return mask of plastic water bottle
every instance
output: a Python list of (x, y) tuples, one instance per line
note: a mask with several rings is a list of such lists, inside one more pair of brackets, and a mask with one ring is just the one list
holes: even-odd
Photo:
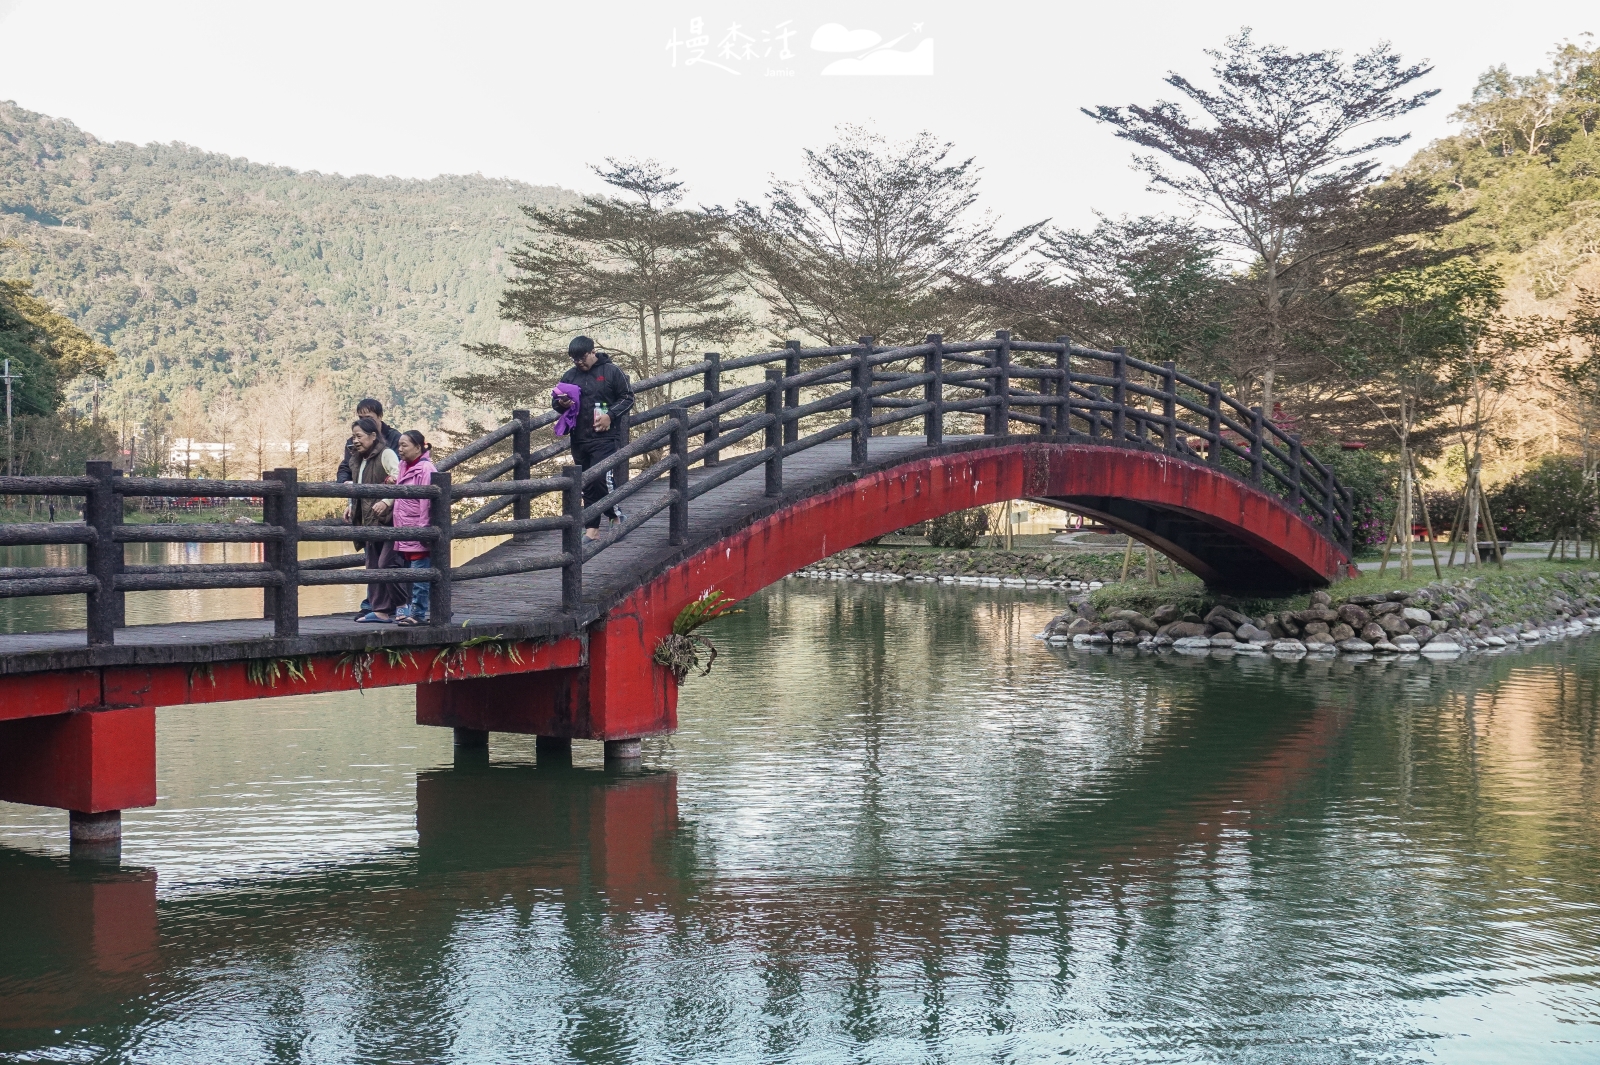
[(605, 403), (597, 403), (594, 407), (594, 423), (597, 430), (600, 426), (600, 417), (608, 413), (607, 406)]

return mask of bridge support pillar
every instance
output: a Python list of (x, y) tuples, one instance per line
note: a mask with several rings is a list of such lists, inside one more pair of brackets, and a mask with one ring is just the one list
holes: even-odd
[(155, 709), (148, 707), (123, 709), (87, 710), (0, 722), (0, 800), (71, 810), (71, 840), (75, 848), (114, 845), (120, 837), (120, 810), (156, 804), (155, 743)]
[(488, 744), (488, 730), (463, 727), (456, 726), (453, 730), (454, 746), (468, 748), (486, 748)]
[(638, 738), (626, 738), (605, 741), (604, 748), (604, 758), (607, 763), (633, 763), (642, 760), (642, 741)]

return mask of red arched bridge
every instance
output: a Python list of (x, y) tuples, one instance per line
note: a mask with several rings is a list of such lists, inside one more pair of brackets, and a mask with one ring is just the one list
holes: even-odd
[[(740, 599), (793, 571), (864, 540), (958, 510), (1022, 497), (1091, 515), (1158, 549), (1219, 588), (1274, 592), (1330, 583), (1347, 571), (1352, 536), (1349, 494), (1300, 443), (1209, 383), (1114, 352), (1014, 340), (1004, 331), (985, 341), (898, 346), (798, 347), (725, 361), (716, 355), (639, 383), (630, 444), (588, 472), (561, 465), (565, 441), (534, 445), (556, 416), (517, 411), (510, 422), (448, 456), (429, 487), (299, 482), (295, 469), (274, 469), (258, 481), (137, 478), (91, 462), (84, 477), (0, 478), (0, 494), (82, 496), (84, 522), (0, 525), (0, 545), (82, 544), (82, 565), (0, 569), (0, 597), (85, 595), (88, 621), (82, 630), (0, 635), (0, 799), (70, 809), (75, 840), (117, 839), (120, 810), (155, 803), (155, 707), (415, 683), (419, 723), (456, 727), (458, 742), (481, 742), (489, 730), (536, 734), (543, 745), (605, 739), (608, 755), (637, 756), (638, 738), (676, 727), (676, 683), (652, 655), (682, 607), (710, 588)], [(355, 624), (350, 615), (300, 617), (300, 587), (375, 581), (430, 582), (434, 624), (406, 629)], [(262, 587), (263, 618), (125, 626), (128, 591)], [(299, 520), (299, 500), (358, 496), (431, 498), (434, 524), (402, 531)], [(122, 524), (127, 498), (259, 498), (260, 524)], [(365, 571), (361, 554), (301, 559), (301, 542), (406, 539), (431, 543), (431, 569)], [(261, 562), (138, 566), (125, 560), (127, 543), (242, 542), (262, 544)], [(584, 522), (602, 507), (626, 500), (627, 523), (600, 542), (583, 540)], [(451, 543), (484, 535), (510, 538), (485, 554), (453, 566)], [(603, 503), (584, 508), (582, 488), (610, 471), (628, 479)]]

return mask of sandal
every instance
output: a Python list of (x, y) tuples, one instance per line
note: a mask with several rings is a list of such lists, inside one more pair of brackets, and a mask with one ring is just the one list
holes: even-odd
[(414, 616), (408, 615), (397, 617), (395, 624), (403, 626), (415, 626), (421, 624)]
[(394, 619), (383, 617), (375, 612), (370, 612), (365, 615), (356, 619), (357, 623), (395, 624)]

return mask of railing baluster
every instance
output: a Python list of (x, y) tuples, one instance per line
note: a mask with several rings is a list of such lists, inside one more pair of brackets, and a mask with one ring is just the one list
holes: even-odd
[(926, 341), (933, 348), (924, 357), (923, 372), (932, 377), (924, 386), (924, 401), (932, 405), (924, 416), (924, 432), (927, 446), (941, 446), (944, 411), (943, 402), (942, 337), (939, 333), (927, 334)]
[(1262, 446), (1265, 431), (1263, 411), (1259, 406), (1251, 407), (1251, 435), (1250, 446), (1251, 466), (1250, 483), (1258, 487), (1262, 487), (1263, 481), (1264, 452)]
[[(714, 405), (720, 398), (720, 372), (721, 358), (720, 353), (707, 352), (704, 357), (710, 365), (704, 374), (703, 390), (710, 394), (706, 402), (707, 407)], [(708, 421), (703, 438), (703, 444), (709, 445), (719, 438), (720, 416), (714, 416)], [(707, 453), (702, 462), (703, 467), (711, 467), (719, 464), (719, 455), (712, 451)]]
[(430, 483), (439, 490), (439, 497), (431, 506), (431, 523), (439, 533), (430, 550), (430, 563), (439, 575), (430, 587), (429, 624), (442, 625), (450, 623), (453, 608), (452, 599), (452, 475), (448, 472), (436, 472), (430, 476)]
[(1221, 392), (1220, 382), (1212, 381), (1207, 385), (1208, 407), (1208, 430), (1210, 438), (1208, 442), (1207, 459), (1209, 465), (1215, 467), (1220, 465), (1222, 455)]
[[(1340, 490), (1341, 508), (1343, 520), (1343, 534), (1340, 539), (1347, 555), (1352, 555), (1354, 537), (1353, 490), (1346, 486), (1341, 486)], [(1469, 549), (1476, 550), (1475, 542), (1476, 530), (1469, 540)], [(1491, 528), (1491, 536), (1495, 535)]]
[(783, 491), (783, 456), (782, 451), (784, 374), (781, 370), (771, 369), (766, 371), (768, 386), (765, 398), (765, 413), (770, 420), (765, 431), (765, 448), (771, 453), (765, 464), (765, 495), (769, 497), (781, 496)]
[(1064, 335), (1056, 337), (1056, 342), (1062, 346), (1062, 350), (1058, 353), (1056, 370), (1057, 394), (1061, 401), (1060, 405), (1056, 407), (1055, 438), (1057, 442), (1065, 443), (1071, 439), (1070, 411), (1071, 403), (1071, 338)]
[[(262, 517), (264, 526), (274, 526), (279, 524), (280, 516), (278, 510), (280, 497), (265, 493), (262, 498)], [(268, 586), (262, 588), (262, 619), (276, 621), (278, 614), (278, 602), (277, 589)], [(262, 545), (262, 558), (264, 563), (275, 570), (278, 566), (281, 558), (278, 543), (271, 541), (264, 541)], [(271, 479), (271, 471), (261, 471), (260, 478), (264, 481)]]
[[(520, 425), (513, 437), (513, 449), (516, 463), (513, 469), (513, 481), (527, 481), (530, 476), (531, 432), (529, 425), (532, 414), (527, 410), (512, 410), (512, 418)], [(515, 497), (512, 506), (514, 520), (528, 520), (531, 515), (531, 498), (525, 494), (520, 494)], [(516, 540), (524, 540), (528, 538), (526, 533), (512, 538)]]
[(1303, 451), (1301, 439), (1298, 434), (1290, 434), (1290, 473), (1291, 481), (1290, 492), (1287, 502), (1292, 509), (1298, 510), (1303, 498), (1302, 470), (1303, 460)]
[(681, 546), (688, 542), (688, 529), (689, 478), (688, 473), (688, 410), (681, 406), (673, 406), (669, 413), (673, 423), (670, 441), (670, 448), (675, 460), (669, 474), (669, 487), (673, 495), (669, 511), (669, 546)]
[(1126, 359), (1127, 348), (1120, 346), (1112, 348), (1115, 355), (1113, 367), (1115, 381), (1112, 400), (1114, 407), (1112, 414), (1111, 436), (1113, 444), (1120, 445), (1125, 444), (1126, 426), (1126, 378), (1127, 374)]
[(568, 482), (563, 488), (563, 510), (566, 520), (562, 533), (563, 554), (567, 557), (562, 569), (562, 608), (565, 613), (576, 613), (581, 607), (584, 528), (581, 515), (583, 509), (582, 470), (579, 466), (564, 466), (561, 475)]
[(1324, 470), (1321, 481), (1321, 498), (1319, 508), (1323, 521), (1323, 529), (1328, 536), (1337, 538), (1338, 534), (1334, 519), (1336, 486), (1331, 467)]
[(263, 589), (274, 592), (274, 635), (280, 639), (299, 635), (299, 562), (298, 558), (299, 528), (297, 498), (297, 470), (293, 468), (279, 468), (264, 475), (264, 479), (281, 483), (283, 489), (274, 506), (274, 523), (284, 528), (284, 536), (276, 545), (276, 560), (273, 568), (283, 577), (283, 584), (275, 589)]
[[(113, 497), (110, 509), (112, 526), (120, 526), (124, 524), (124, 501), (122, 496), (116, 492), (118, 480), (124, 476), (124, 471), (113, 467), (110, 472)], [(122, 628), (126, 626), (126, 593), (113, 587), (111, 603), (114, 628)], [(119, 544), (111, 554), (111, 565), (114, 576), (121, 576), (125, 570), (125, 549)]]
[[(786, 344), (785, 368), (784, 372), (786, 377), (793, 378), (799, 374), (801, 369), (800, 352), (801, 348), (799, 340), (790, 340)], [(800, 429), (799, 419), (786, 422), (784, 429), (784, 444), (798, 442)], [(800, 386), (793, 386), (785, 390), (784, 402), (785, 408), (792, 409), (800, 405)]]
[(859, 337), (860, 343), (852, 375), (852, 386), (855, 391), (852, 407), (852, 416), (856, 424), (852, 435), (851, 466), (859, 468), (868, 462), (868, 439), (871, 433), (871, 398), (869, 394), (872, 380), (872, 372), (870, 361), (874, 338), (870, 336)]
[(87, 596), (87, 643), (92, 647), (113, 645), (116, 616), (114, 601), (117, 594), (114, 589), (116, 568), (113, 563), (114, 555), (122, 551), (122, 545), (113, 539), (112, 509), (117, 498), (111, 489), (112, 464), (105, 461), (92, 461), (85, 464), (85, 474), (96, 479), (96, 483), (85, 500), (85, 522), (95, 529), (96, 541), (86, 546), (86, 567), (88, 574), (99, 581), (99, 590)]
[(1008, 330), (1000, 330), (995, 333), (997, 343), (994, 353), (994, 362), (997, 372), (994, 381), (997, 402), (993, 409), (995, 417), (994, 435), (1005, 436), (1010, 434), (1010, 375), (1011, 335)]
[(1164, 369), (1163, 410), (1165, 421), (1165, 451), (1170, 454), (1178, 453), (1176, 414), (1176, 369), (1174, 361), (1167, 361), (1162, 364)]

